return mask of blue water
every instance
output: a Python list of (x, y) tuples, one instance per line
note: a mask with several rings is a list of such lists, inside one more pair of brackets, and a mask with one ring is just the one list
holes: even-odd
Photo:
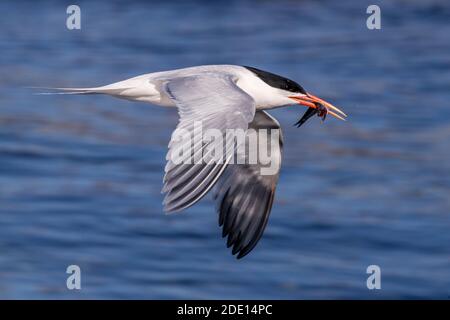
[[(450, 292), (450, 6), (449, 1), (376, 1), (382, 11), (382, 30), (366, 29), (366, 8), (372, 1), (135, 1), (77, 1), (82, 10), (82, 30), (70, 31), (65, 28), (66, 1), (0, 1), (0, 217), (0, 298), (140, 298), (304, 299), (315, 298), (449, 298)], [(220, 235), (214, 205), (209, 197), (181, 214), (163, 215), (161, 190), (167, 143), (177, 120), (177, 111), (100, 96), (35, 96), (26, 86), (86, 86), (106, 84), (144, 73), (194, 65), (223, 63), (255, 66), (295, 79), (311, 92), (335, 103), (351, 115), (346, 123), (330, 119), (323, 124), (316, 117), (299, 130), (292, 126), (303, 111), (296, 107), (274, 110), (284, 129), (285, 143), (284, 162), (272, 214), (264, 236), (250, 256), (238, 261), (230, 253)], [(66, 267), (75, 263), (82, 269), (82, 290), (70, 292), (66, 287)], [(366, 289), (366, 267), (373, 264), (381, 266), (381, 290)]]

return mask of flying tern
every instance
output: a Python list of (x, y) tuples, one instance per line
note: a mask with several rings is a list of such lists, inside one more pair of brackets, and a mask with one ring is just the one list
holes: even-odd
[[(331, 104), (307, 92), (296, 82), (281, 76), (252, 67), (232, 65), (207, 65), (146, 74), (103, 86), (87, 88), (53, 88), (64, 94), (104, 94), (125, 99), (144, 102), (166, 107), (177, 107), (179, 115), (177, 130), (182, 129), (193, 134), (195, 121), (201, 121), (204, 129), (215, 129), (224, 135), (227, 129), (239, 129), (246, 133), (251, 129), (259, 130), (264, 129), (271, 135), (271, 129), (281, 130), (278, 121), (264, 110), (297, 104), (309, 108), (295, 125), (300, 126), (315, 114), (324, 119), (327, 114), (345, 121), (346, 114)], [(180, 163), (173, 162), (171, 156), (174, 152), (186, 147), (186, 143), (172, 136), (169, 146), (163, 182), (164, 208), (165, 212), (176, 212), (192, 206), (213, 188), (213, 194), (219, 217), (219, 225), (223, 227), (223, 237), (227, 237), (227, 244), (238, 259), (249, 253), (255, 246), (261, 237), (266, 226), (273, 202), (281, 164), (282, 148), (282, 135), (277, 136), (279, 144), (270, 154), (276, 165), (275, 171), (270, 174), (261, 174), (261, 163), (247, 163), (239, 164), (230, 162), (230, 154), (227, 150), (223, 161), (197, 163), (193, 161), (194, 156), (205, 152), (209, 144), (195, 140), (189, 142), (188, 151)], [(238, 147), (233, 144), (232, 153)]]

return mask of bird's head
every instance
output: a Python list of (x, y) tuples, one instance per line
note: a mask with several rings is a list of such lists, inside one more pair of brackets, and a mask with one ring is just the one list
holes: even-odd
[(286, 104), (291, 104), (295, 103), (309, 108), (307, 110), (296, 124), (299, 127), (315, 114), (316, 114), (324, 120), (327, 114), (329, 114), (341, 120), (345, 120), (347, 116), (344, 112), (331, 104), (306, 91), (303, 87), (296, 82), (287, 78), (265, 71), (251, 67), (245, 66), (268, 85), (276, 89), (278, 95), (283, 97), (283, 101), (286, 101)]

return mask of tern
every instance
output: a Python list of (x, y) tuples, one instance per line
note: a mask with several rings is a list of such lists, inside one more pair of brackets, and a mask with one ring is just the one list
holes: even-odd
[[(204, 129), (216, 129), (224, 135), (227, 129), (240, 129), (247, 133), (250, 129), (276, 129), (281, 130), (279, 122), (264, 110), (291, 105), (301, 105), (308, 108), (296, 125), (300, 126), (315, 114), (323, 119), (328, 114), (345, 121), (346, 114), (336, 107), (308, 92), (296, 82), (284, 77), (252, 67), (232, 65), (207, 65), (145, 74), (104, 86), (87, 88), (52, 88), (63, 94), (104, 94), (134, 101), (139, 101), (166, 107), (178, 108), (179, 120), (177, 127), (193, 134), (195, 121), (201, 121)], [(261, 163), (249, 164), (236, 164), (229, 161), (228, 153), (223, 161), (195, 163), (190, 161), (176, 163), (171, 160), (171, 154), (187, 146), (172, 135), (166, 160), (165, 175), (163, 181), (164, 209), (167, 213), (180, 211), (191, 206), (201, 199), (213, 188), (213, 194), (219, 217), (219, 226), (223, 227), (222, 237), (227, 237), (227, 247), (232, 247), (232, 253), (239, 259), (248, 254), (256, 245), (260, 239), (268, 222), (281, 166), (282, 147), (283, 139), (280, 133), (278, 146), (270, 155), (276, 162), (276, 171), (269, 175), (261, 175)], [(195, 140), (188, 145), (189, 151), (183, 160), (192, 160), (194, 156), (206, 151), (207, 144)]]

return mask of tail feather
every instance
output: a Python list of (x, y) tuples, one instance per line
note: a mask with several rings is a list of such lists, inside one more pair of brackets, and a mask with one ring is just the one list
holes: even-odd
[(57, 87), (53, 88), (49, 87), (35, 87), (31, 89), (47, 90), (50, 92), (41, 92), (36, 94), (52, 95), (59, 94), (105, 94), (115, 96), (121, 98), (133, 100), (137, 100), (151, 95), (158, 94), (153, 88), (149, 81), (149, 75), (147, 74), (98, 87), (80, 88), (65, 88)]
[(41, 95), (56, 95), (60, 94), (64, 95), (71, 94), (103, 94), (118, 95), (122, 92), (129, 88), (109, 88), (106, 86), (102, 87), (82, 88), (71, 88), (49, 87), (32, 87), (29, 89), (47, 90), (51, 90), (48, 92), (37, 92), (34, 94)]
[[(96, 93), (91, 91), (85, 90), (70, 90), (74, 88), (40, 88), (40, 89), (51, 90), (55, 90), (55, 92), (37, 92), (33, 94), (38, 95), (61, 95), (80, 94), (92, 94)], [(39, 88), (32, 88), (34, 89), (38, 89)]]

